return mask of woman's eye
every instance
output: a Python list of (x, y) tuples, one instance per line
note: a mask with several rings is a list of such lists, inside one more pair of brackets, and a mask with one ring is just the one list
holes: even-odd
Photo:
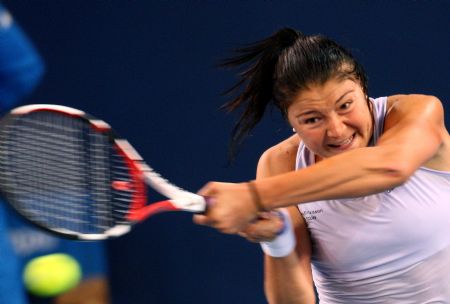
[(340, 108), (346, 110), (344, 109), (348, 109), (351, 105), (351, 103), (353, 102), (349, 101), (344, 103), (340, 106)]
[(317, 117), (311, 117), (313, 118), (308, 118), (304, 120), (304, 123), (307, 124), (313, 124), (319, 122), (320, 119)]

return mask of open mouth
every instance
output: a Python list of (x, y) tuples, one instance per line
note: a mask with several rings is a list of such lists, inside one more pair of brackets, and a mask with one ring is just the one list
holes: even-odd
[(352, 136), (342, 141), (331, 144), (328, 144), (329, 147), (335, 149), (344, 150), (350, 147), (352, 144), (355, 137), (355, 134), (352, 135)]

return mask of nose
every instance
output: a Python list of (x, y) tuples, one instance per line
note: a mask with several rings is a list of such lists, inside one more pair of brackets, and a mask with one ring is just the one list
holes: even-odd
[(330, 138), (340, 138), (344, 135), (346, 127), (345, 122), (344, 124), (343, 118), (336, 114), (332, 114), (327, 120), (327, 136)]

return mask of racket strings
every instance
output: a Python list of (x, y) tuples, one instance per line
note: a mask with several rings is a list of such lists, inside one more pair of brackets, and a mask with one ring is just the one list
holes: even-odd
[(57, 114), (45, 112), (39, 112), (20, 117), (0, 132), (0, 179), (9, 200), (16, 204), (19, 211), (23, 212), (35, 222), (44, 226), (81, 233), (101, 233), (119, 223), (125, 222), (124, 215), (129, 208), (129, 203), (133, 194), (126, 191), (111, 191), (111, 180), (119, 179), (131, 182), (127, 167), (113, 151), (109, 138), (90, 127), (88, 122)]
[[(133, 186), (131, 186), (128, 191), (118, 190), (114, 189), (112, 190), (114, 215), (116, 220), (125, 222), (129, 221), (125, 219), (127, 215), (131, 213), (136, 212), (132, 206), (132, 202), (136, 200), (136, 195), (141, 195), (136, 192)], [(127, 183), (133, 185), (134, 183), (133, 177), (130, 174), (130, 169), (125, 162), (123, 156), (116, 153), (114, 153), (112, 160), (112, 176), (114, 181), (119, 181)]]

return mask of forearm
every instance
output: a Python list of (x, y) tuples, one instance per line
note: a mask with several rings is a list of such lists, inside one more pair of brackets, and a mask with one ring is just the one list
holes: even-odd
[(315, 298), (312, 281), (310, 269), (306, 269), (309, 262), (303, 263), (300, 261), (295, 251), (288, 256), (281, 258), (275, 258), (265, 255), (265, 290), (267, 299), (270, 304), (310, 304), (315, 303)]
[(264, 205), (268, 209), (288, 206), (294, 204), (320, 200), (364, 196), (390, 189), (404, 182), (406, 179), (400, 168), (400, 164), (396, 163), (390, 155), (391, 151), (385, 148), (370, 147), (353, 150), (322, 161), (312, 166), (293, 172), (258, 180), (256, 184)]
[[(295, 245), (293, 250), (289, 249), (287, 254), (278, 255), (274, 255), (271, 250), (265, 250), (265, 286), (266, 296), (270, 304), (288, 304), (293, 303), (298, 304), (315, 303), (315, 297), (312, 278), (311, 265), (311, 243), (305, 221), (301, 216), (296, 207), (290, 207), (281, 212), (289, 212), (290, 216), (284, 221), (285, 229), (282, 234), (277, 236), (270, 244), (274, 243), (276, 249), (283, 245), (287, 248), (291, 248), (290, 242), (286, 242), (287, 236), (292, 235), (296, 237), (293, 241)], [(280, 252), (278, 249), (275, 253)]]

